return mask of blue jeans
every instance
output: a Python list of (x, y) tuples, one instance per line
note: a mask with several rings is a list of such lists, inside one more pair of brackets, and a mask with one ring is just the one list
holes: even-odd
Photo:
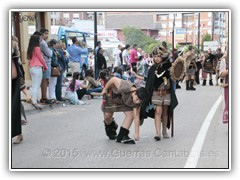
[(87, 90), (86, 94), (89, 95), (90, 95), (90, 93), (94, 92), (101, 93), (103, 89), (102, 86), (99, 86), (99, 87), (92, 89)]
[(59, 101), (63, 100), (62, 99), (62, 83), (63, 75), (64, 71), (61, 71), (61, 75), (58, 77), (57, 78), (57, 82), (55, 92), (56, 90), (56, 99)]

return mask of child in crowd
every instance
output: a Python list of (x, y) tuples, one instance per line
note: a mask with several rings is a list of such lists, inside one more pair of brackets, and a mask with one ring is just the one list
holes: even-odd
[[(170, 137), (167, 132), (167, 128), (170, 128), (170, 123), (172, 116), (173, 109), (177, 106), (178, 102), (174, 91), (170, 73), (169, 69), (171, 66), (169, 59), (170, 54), (165, 47), (157, 45), (153, 50), (151, 54), (154, 60), (154, 64), (149, 70), (145, 88), (149, 90), (149, 99), (143, 102), (141, 108), (141, 125), (144, 118), (150, 117), (154, 118), (155, 122), (156, 136), (153, 138), (157, 141), (161, 141), (161, 133), (165, 139)], [(163, 126), (163, 130), (161, 132), (161, 126)]]

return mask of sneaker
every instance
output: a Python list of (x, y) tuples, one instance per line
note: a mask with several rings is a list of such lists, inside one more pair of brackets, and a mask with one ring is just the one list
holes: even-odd
[(85, 105), (86, 103), (86, 102), (79, 100), (79, 105)]

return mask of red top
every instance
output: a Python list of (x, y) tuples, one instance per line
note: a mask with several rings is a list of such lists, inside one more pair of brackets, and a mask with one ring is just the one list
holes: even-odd
[(29, 67), (32, 67), (39, 66), (43, 67), (44, 70), (47, 70), (48, 68), (43, 57), (41, 52), (40, 47), (35, 47), (33, 51), (32, 57), (29, 62)]
[(138, 56), (137, 53), (138, 52), (134, 49), (132, 49), (130, 55), (130, 63), (134, 63), (133, 62), (137, 63), (138, 61), (138, 59), (134, 58)]

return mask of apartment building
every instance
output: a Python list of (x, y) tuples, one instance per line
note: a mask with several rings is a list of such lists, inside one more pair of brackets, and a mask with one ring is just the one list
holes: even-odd
[[(198, 41), (198, 29), (200, 32), (200, 42), (202, 41), (202, 37), (207, 33), (211, 35), (213, 41), (218, 41), (221, 43), (222, 39), (228, 35), (228, 12), (174, 12), (166, 13), (161, 12), (156, 14), (156, 21), (161, 23), (162, 27), (159, 33), (160, 40), (162, 41), (164, 40), (170, 43), (172, 42), (172, 36), (174, 16), (175, 16), (175, 42), (179, 44), (190, 44), (197, 45)], [(198, 18), (201, 18), (199, 23)]]

